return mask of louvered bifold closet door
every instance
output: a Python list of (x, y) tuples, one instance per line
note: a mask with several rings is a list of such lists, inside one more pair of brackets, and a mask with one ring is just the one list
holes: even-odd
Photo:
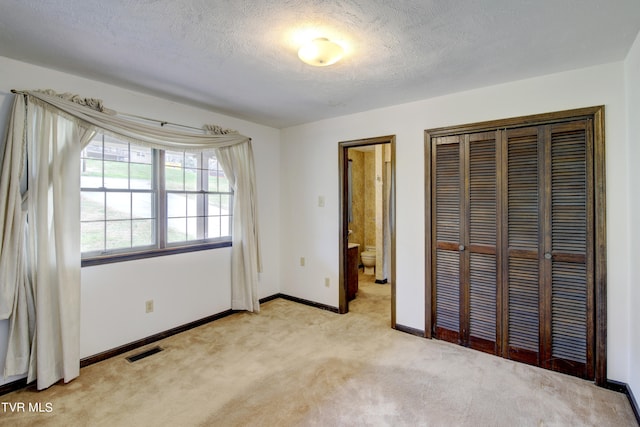
[(550, 289), (544, 294), (547, 300), (545, 304), (547, 323), (545, 333), (545, 357), (542, 361), (542, 366), (555, 370), (586, 378), (593, 378), (593, 319), (593, 263), (592, 257), (593, 237), (593, 202), (591, 192), (587, 190), (592, 187), (591, 158), (588, 154), (591, 150), (590, 124), (588, 119), (545, 126), (546, 156), (551, 158), (547, 174), (551, 190), (548, 200), (550, 207), (550, 236), (545, 243), (544, 270)]
[(459, 253), (461, 222), (461, 208), (460, 203), (461, 193), (460, 152), (461, 146), (458, 136), (437, 138), (435, 143), (432, 147), (434, 163), (432, 182), (435, 199), (435, 211), (434, 220), (435, 238), (432, 248), (434, 270), (432, 279), (435, 283), (434, 326), (433, 330), (436, 338), (456, 343), (460, 342), (460, 257)]
[(599, 107), (439, 129), (428, 131), (430, 146), (427, 152), (429, 217), (429, 255), (426, 266), (430, 281), (429, 317), (425, 319), (431, 336), (507, 358), (603, 383), (606, 379), (606, 235), (604, 227), (604, 157), (602, 111)]
[(539, 365), (540, 329), (540, 282), (539, 241), (540, 237), (539, 194), (541, 179), (539, 165), (542, 158), (542, 145), (538, 137), (538, 127), (526, 127), (506, 130), (507, 171), (506, 176), (507, 205), (506, 214), (506, 249), (502, 249), (507, 259), (506, 286), (503, 295), (503, 310), (505, 330), (503, 332), (503, 356), (512, 359), (532, 364)]
[(468, 276), (467, 287), (463, 286), (463, 291), (468, 292), (468, 335), (464, 337), (470, 347), (494, 354), (496, 353), (497, 323), (496, 319), (497, 301), (497, 220), (497, 180), (496, 131), (470, 134), (467, 138), (468, 148), (465, 153), (468, 157), (468, 205), (467, 226), (468, 234), (464, 237), (465, 251), (464, 261), (468, 263)]

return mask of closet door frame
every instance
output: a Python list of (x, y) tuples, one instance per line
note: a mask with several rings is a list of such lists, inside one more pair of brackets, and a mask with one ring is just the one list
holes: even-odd
[[(593, 140), (592, 163), (593, 185), (592, 194), (594, 206), (594, 237), (593, 258), (594, 274), (593, 295), (594, 301), (593, 312), (588, 314), (594, 319), (592, 327), (594, 332), (594, 371), (595, 383), (605, 387), (607, 379), (607, 351), (606, 347), (607, 335), (607, 301), (606, 282), (607, 278), (606, 255), (606, 202), (605, 159), (604, 106), (590, 107), (570, 110), (453, 126), (425, 130), (425, 303), (425, 337), (433, 338), (433, 322), (435, 311), (435, 288), (433, 258), (433, 240), (432, 229), (435, 219), (435, 213), (432, 209), (432, 183), (435, 178), (432, 166), (435, 138), (447, 136), (506, 129), (525, 126), (535, 126), (579, 119), (591, 119), (593, 126), (592, 132)], [(503, 307), (498, 306), (499, 313)]]

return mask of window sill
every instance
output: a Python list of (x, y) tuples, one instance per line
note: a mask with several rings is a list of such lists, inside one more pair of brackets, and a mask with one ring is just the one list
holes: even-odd
[(129, 261), (155, 257), (171, 255), (214, 249), (227, 247), (231, 247), (232, 245), (231, 241), (225, 241), (223, 242), (218, 242), (195, 245), (174, 247), (129, 253), (117, 254), (113, 254), (101, 256), (82, 259), (81, 263), (81, 267), (87, 267), (113, 263)]

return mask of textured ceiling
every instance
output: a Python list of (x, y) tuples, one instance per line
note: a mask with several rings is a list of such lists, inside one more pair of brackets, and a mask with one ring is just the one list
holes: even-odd
[[(0, 55), (198, 106), (279, 128), (489, 85), (624, 59), (640, 28), (640, 0), (332, 0), (0, 0)], [(330, 37), (348, 45), (348, 55), (338, 64), (317, 69), (299, 62), (296, 54), (303, 34)]]

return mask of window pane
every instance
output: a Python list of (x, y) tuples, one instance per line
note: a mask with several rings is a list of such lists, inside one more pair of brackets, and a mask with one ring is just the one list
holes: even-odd
[(191, 240), (204, 239), (204, 223), (203, 218), (199, 217), (194, 218), (187, 218), (187, 239)]
[(231, 232), (232, 218), (231, 216), (222, 216), (221, 219), (221, 228), (220, 235), (223, 236), (231, 236)]
[(147, 219), (151, 219), (156, 217), (155, 213), (154, 194), (152, 193), (132, 193), (132, 218)]
[(217, 192), (218, 190), (218, 174), (219, 176), (218, 168), (219, 168), (217, 159), (213, 153), (205, 153), (205, 161), (206, 163), (204, 168), (207, 170), (208, 187), (207, 188), (208, 191)]
[(169, 218), (176, 217), (186, 217), (187, 213), (186, 202), (186, 195), (179, 193), (167, 193), (167, 214)]
[(223, 174), (220, 170), (218, 179), (219, 185), (218, 183), (219, 187), (218, 191), (221, 192), (231, 192), (230, 186), (228, 181), (226, 177)]
[(216, 238), (221, 236), (220, 231), (221, 227), (220, 226), (220, 217), (218, 216), (210, 216), (206, 219), (208, 219), (208, 237), (211, 238)]
[(104, 205), (105, 201), (105, 196), (104, 192), (82, 191), (81, 194), (81, 221), (105, 220), (105, 207)]
[(101, 221), (97, 222), (81, 222), (81, 252), (99, 251), (103, 251), (105, 247), (104, 234), (105, 236), (104, 222)]
[(186, 241), (186, 218), (171, 218), (166, 222), (168, 223), (167, 232), (167, 241), (170, 243)]
[(131, 219), (131, 193), (125, 192), (112, 192), (107, 194), (106, 200), (107, 206), (107, 211), (106, 216), (107, 220), (124, 219)]
[(198, 170), (193, 168), (185, 168), (185, 190), (190, 191), (196, 191), (200, 190), (199, 185)]
[(104, 146), (104, 160), (112, 160), (120, 162), (129, 162), (129, 144), (124, 142), (119, 141), (112, 137), (105, 135), (104, 138), (105, 141)]
[(153, 165), (153, 152), (151, 148), (134, 145), (132, 144), (130, 148), (131, 163), (139, 163)]
[(218, 190), (218, 182), (217, 171), (213, 170), (209, 170), (208, 173), (208, 188), (207, 186), (208, 191), (217, 192)]
[(86, 188), (97, 188), (102, 187), (102, 161), (94, 159), (81, 159), (81, 187)]
[(127, 220), (122, 220), (118, 221), (106, 221), (106, 249), (111, 250), (131, 247), (131, 221)]
[(165, 151), (165, 163), (166, 165), (175, 166), (181, 168), (185, 167), (184, 160), (184, 152), (169, 151)]
[(199, 166), (198, 162), (201, 157), (201, 154), (197, 153), (190, 153), (185, 152), (184, 155), (185, 161), (184, 165), (188, 168), (198, 168)]
[(220, 198), (221, 196), (217, 194), (209, 194), (208, 196), (207, 194), (208, 202), (208, 214), (211, 215), (220, 215), (220, 208), (221, 202)]
[(171, 191), (180, 191), (184, 190), (184, 182), (183, 169), (179, 167), (173, 166), (165, 166), (165, 180), (166, 190)]
[(102, 160), (103, 156), (102, 134), (97, 134), (91, 142), (82, 150), (81, 154), (81, 158), (98, 159)]
[(187, 194), (187, 216), (192, 217), (198, 216), (202, 216), (204, 208), (203, 201), (203, 194)]
[(154, 237), (155, 221), (153, 220), (132, 220), (132, 246), (152, 246), (155, 242)]
[(109, 161), (104, 161), (104, 183), (105, 187), (115, 189), (125, 189), (129, 188), (129, 178), (128, 163)]
[(221, 195), (220, 198), (221, 196), (220, 210), (221, 214), (230, 214), (232, 209), (232, 196), (228, 195)]
[(153, 184), (153, 169), (151, 164), (146, 164), (130, 163), (130, 172), (131, 176), (130, 183), (130, 189), (151, 189)]

